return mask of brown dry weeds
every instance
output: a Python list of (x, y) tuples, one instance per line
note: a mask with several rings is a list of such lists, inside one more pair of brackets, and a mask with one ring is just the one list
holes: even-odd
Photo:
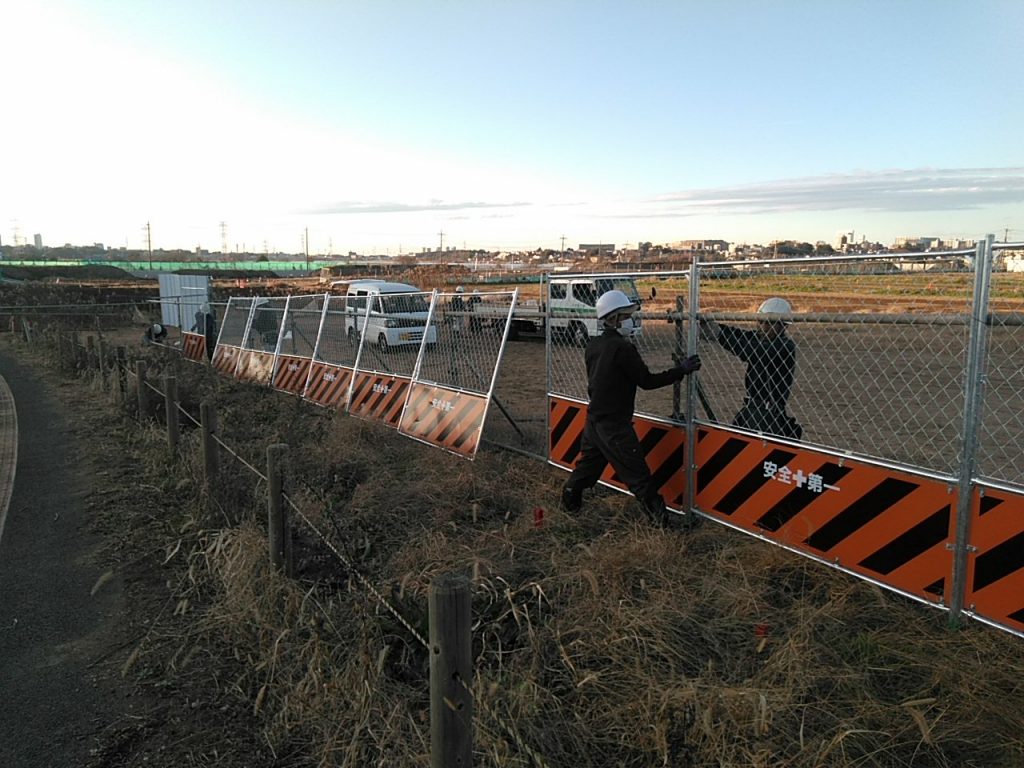
[[(115, 504), (122, 544), (111, 560), (134, 558), (135, 580), (148, 588), (146, 636), (118, 659), (122, 673), (142, 687), (203, 714), (189, 720), (192, 736), (181, 737), (183, 718), (169, 720), (165, 734), (154, 716), (110, 765), (133, 765), (139, 742), (161, 741), (147, 765), (207, 764), (301, 766), (429, 766), (428, 654), (419, 639), (363, 586), (366, 579), (421, 637), (427, 635), (426, 598), (431, 579), (454, 570), (469, 573), (473, 586), (477, 766), (552, 766), (1019, 766), (1024, 764), (1024, 663), (1019, 639), (974, 623), (951, 632), (943, 614), (710, 522), (691, 533), (663, 532), (641, 522), (629, 498), (606, 491), (588, 498), (585, 513), (575, 520), (554, 509), (562, 474), (531, 460), (485, 450), (473, 464), (415, 443), (377, 425), (325, 412), (291, 397), (224, 380), (201, 366), (185, 365), (178, 376), (183, 406), (196, 416), (201, 398), (216, 403), (223, 440), (260, 469), (269, 443), (289, 443), (288, 493), (345, 558), (347, 566), (305, 525), (295, 532), (295, 579), (284, 578), (267, 566), (264, 483), (228, 455), (214, 494), (203, 492), (197, 434), (184, 435), (181, 460), (168, 465), (163, 435), (156, 426), (125, 428), (123, 412), (96, 383), (82, 405), (110, 411), (108, 439), (124, 440), (138, 472), (125, 482), (161, 489), (164, 515)], [(173, 366), (153, 353), (150, 369)], [(132, 724), (110, 730), (123, 738)]]

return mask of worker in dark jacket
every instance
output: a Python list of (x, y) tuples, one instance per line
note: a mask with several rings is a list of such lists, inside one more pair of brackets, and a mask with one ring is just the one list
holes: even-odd
[(632, 424), (637, 389), (655, 389), (675, 383), (700, 368), (700, 359), (696, 355), (686, 358), (680, 366), (658, 373), (650, 372), (638, 350), (627, 338), (633, 334), (633, 314), (639, 307), (621, 291), (611, 290), (601, 295), (596, 302), (596, 314), (604, 332), (588, 341), (585, 353), (589, 400), (588, 414), (581, 442), (581, 454), (574, 470), (563, 487), (561, 499), (563, 509), (573, 514), (581, 509), (583, 492), (597, 483), (609, 462), (621, 481), (628, 486), (653, 522), (665, 526), (668, 518), (664, 500), (655, 486), (644, 454)]
[(784, 318), (792, 313), (791, 305), (785, 299), (774, 297), (764, 300), (757, 312), (765, 317), (759, 319), (757, 330), (745, 330), (722, 324), (710, 319), (701, 319), (701, 329), (727, 351), (746, 363), (744, 401), (733, 422), (734, 426), (800, 440), (802, 428), (794, 418), (787, 415), (786, 410), (794, 378), (796, 363), (796, 344), (786, 331), (788, 321)]

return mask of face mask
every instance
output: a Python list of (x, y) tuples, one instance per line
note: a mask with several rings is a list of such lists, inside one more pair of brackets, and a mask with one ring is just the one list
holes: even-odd
[(618, 333), (622, 336), (628, 338), (633, 336), (636, 329), (634, 323), (633, 317), (630, 316), (623, 319), (617, 329)]

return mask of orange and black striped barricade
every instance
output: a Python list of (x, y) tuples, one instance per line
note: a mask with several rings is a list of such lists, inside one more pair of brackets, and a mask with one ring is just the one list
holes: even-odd
[(212, 363), (213, 367), (219, 372), (228, 376), (234, 376), (235, 370), (237, 366), (239, 354), (242, 351), (240, 347), (222, 344), (218, 344), (215, 348)]
[(352, 369), (318, 361), (310, 361), (309, 372), (303, 397), (313, 403), (330, 408), (344, 408), (351, 383)]
[(695, 506), (701, 511), (733, 526), (930, 603), (948, 603), (952, 566), (952, 543), (955, 537), (956, 488), (951, 482), (867, 462), (711, 427), (699, 427), (696, 448)]
[(473, 458), (477, 451), (489, 400), (486, 395), (455, 390), (431, 384), (415, 382), (411, 385), (406, 406), (402, 414), (399, 429), (402, 434), (468, 458)]
[(982, 486), (975, 490), (973, 501), (966, 589), (964, 604), (971, 615), (1020, 633), (1024, 632), (1024, 495), (1005, 490)]
[(360, 418), (379, 421), (389, 426), (397, 428), (407, 396), (410, 378), (387, 374), (356, 371), (347, 412)]
[(272, 383), (273, 389), (297, 395), (301, 397), (304, 393), (311, 368), (312, 360), (307, 357), (280, 355), (277, 360)]
[(204, 362), (206, 357), (206, 340), (203, 334), (188, 332), (182, 332), (182, 344), (181, 349), (184, 358), (190, 360), (197, 362)]
[[(634, 417), (633, 424), (655, 484), (659, 489), (669, 508), (678, 511), (683, 510), (686, 481), (684, 460), (686, 437), (685, 428), (673, 422), (638, 415)], [(574, 468), (579, 458), (581, 442), (587, 414), (587, 404), (559, 396), (549, 396), (549, 461), (557, 466), (570, 470)], [(602, 475), (600, 482), (620, 490), (628, 490), (609, 464)]]
[(254, 350), (244, 349), (240, 351), (238, 365), (235, 370), (235, 375), (239, 380), (266, 385), (270, 385), (275, 365), (275, 354), (271, 352), (265, 352)]

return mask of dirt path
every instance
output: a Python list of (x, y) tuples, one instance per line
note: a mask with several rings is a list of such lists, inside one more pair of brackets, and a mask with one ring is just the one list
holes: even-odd
[(106, 579), (91, 595), (103, 572), (94, 559), (101, 540), (89, 528), (90, 465), (82, 449), (89, 436), (56, 396), (55, 386), (43, 380), (7, 352), (0, 352), (0, 374), (6, 380), (15, 401), (18, 425), (17, 471), (0, 549), (0, 766), (77, 766), (87, 763), (96, 733), (130, 710), (124, 687), (106, 663), (111, 653), (127, 642), (123, 588), (119, 578)]

